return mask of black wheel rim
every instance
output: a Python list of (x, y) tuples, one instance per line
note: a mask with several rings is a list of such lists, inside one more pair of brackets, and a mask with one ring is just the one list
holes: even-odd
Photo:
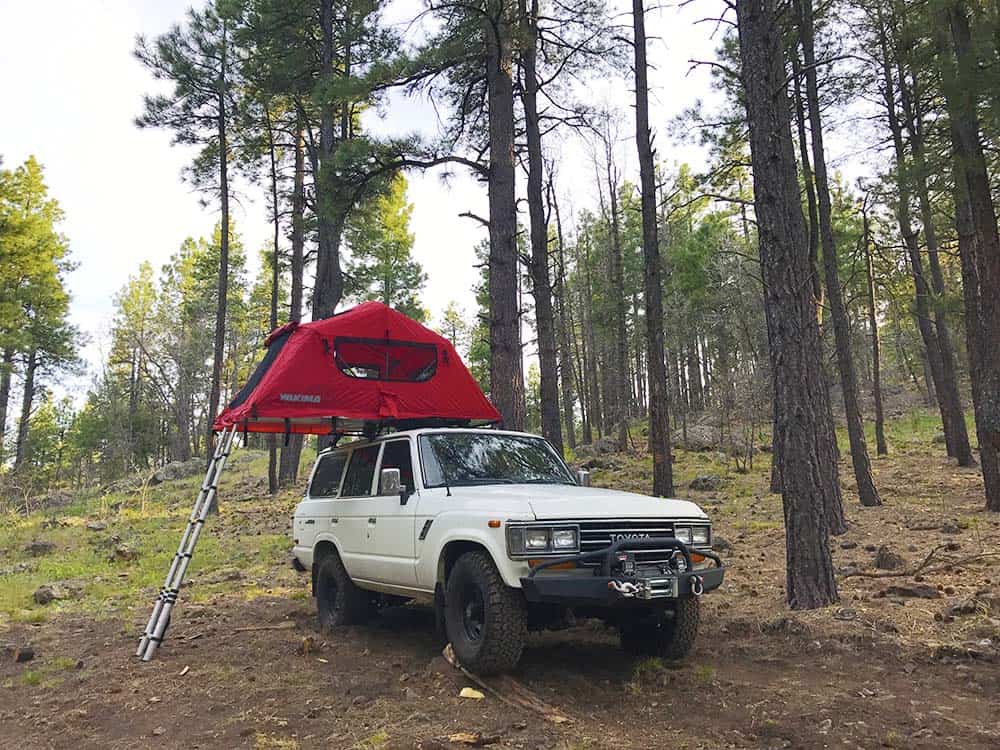
[(471, 585), (463, 589), (462, 606), (462, 617), (463, 627), (466, 637), (471, 641), (479, 641), (482, 637), (485, 624), (485, 602), (481, 591), (477, 586)]

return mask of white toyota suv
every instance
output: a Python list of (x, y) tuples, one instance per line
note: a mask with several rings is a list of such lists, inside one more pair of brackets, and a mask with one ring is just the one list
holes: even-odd
[(678, 658), (690, 651), (698, 630), (700, 595), (721, 585), (725, 568), (711, 549), (711, 527), (707, 516), (694, 503), (589, 487), (585, 471), (575, 476), (546, 440), (530, 434), (489, 429), (431, 428), (399, 432), (340, 445), (319, 454), (306, 493), (293, 518), (294, 565), (310, 573), (320, 621), (323, 628), (363, 622), (376, 608), (416, 598), (432, 599), (439, 623), (464, 667), (484, 675), (513, 668), (520, 658), (528, 630), (565, 626), (579, 617), (598, 617), (618, 627), (623, 648), (632, 653)]

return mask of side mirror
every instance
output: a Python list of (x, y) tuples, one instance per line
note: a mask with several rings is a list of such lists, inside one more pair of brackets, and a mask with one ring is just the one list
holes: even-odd
[(591, 486), (590, 473), (588, 470), (580, 469), (577, 472), (577, 482), (579, 486), (587, 487)]
[(381, 470), (379, 484), (379, 495), (384, 496), (400, 494), (401, 488), (401, 476), (399, 468), (389, 468)]

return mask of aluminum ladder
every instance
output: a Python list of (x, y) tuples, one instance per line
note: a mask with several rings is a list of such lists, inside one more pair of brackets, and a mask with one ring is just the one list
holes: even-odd
[(236, 425), (222, 431), (199, 492), (186, 528), (183, 533), (180, 544), (171, 564), (163, 586), (159, 593), (136, 653), (144, 661), (150, 661), (163, 640), (187, 570), (213, 501), (217, 494), (218, 483), (234, 444)]

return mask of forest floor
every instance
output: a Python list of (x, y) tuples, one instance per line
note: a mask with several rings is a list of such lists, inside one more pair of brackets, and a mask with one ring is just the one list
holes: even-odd
[[(488, 747), (573, 750), (608, 748), (998, 748), (1000, 735), (1000, 517), (984, 512), (979, 472), (954, 466), (934, 440), (934, 418), (918, 411), (890, 423), (890, 455), (873, 461), (883, 507), (859, 508), (846, 462), (840, 467), (850, 531), (832, 540), (841, 604), (813, 612), (792, 612), (783, 604), (784, 552), (780, 498), (767, 492), (768, 456), (762, 454), (749, 473), (738, 474), (720, 454), (676, 451), (677, 494), (698, 501), (712, 517), (730, 569), (724, 588), (703, 599), (701, 636), (694, 654), (680, 664), (625, 658), (614, 633), (595, 621), (568, 630), (533, 635), (512, 683), (495, 682), (501, 692), (517, 684), (571, 719), (558, 724), (533, 711), (514, 708), (488, 692), (484, 700), (461, 699), (460, 690), (473, 684), (444, 660), (427, 607), (410, 605), (385, 611), (371, 624), (325, 636), (317, 631), (307, 578), (289, 569), (286, 532), (296, 492), (265, 500), (263, 456), (242, 451), (223, 482), (221, 515), (209, 523), (164, 647), (150, 664), (134, 659), (135, 644), (189, 511), (198, 478), (169, 482), (134, 493), (79, 496), (55, 511), (0, 515), (0, 747), (35, 748), (425, 748)], [(642, 491), (648, 484), (649, 456), (632, 453), (601, 456), (593, 483)], [(707, 493), (687, 489), (693, 478), (708, 473), (721, 478), (721, 488)], [(34, 595), (47, 583), (61, 599), (40, 605)], [(31, 646), (35, 657), (20, 664), (16, 650)]]

